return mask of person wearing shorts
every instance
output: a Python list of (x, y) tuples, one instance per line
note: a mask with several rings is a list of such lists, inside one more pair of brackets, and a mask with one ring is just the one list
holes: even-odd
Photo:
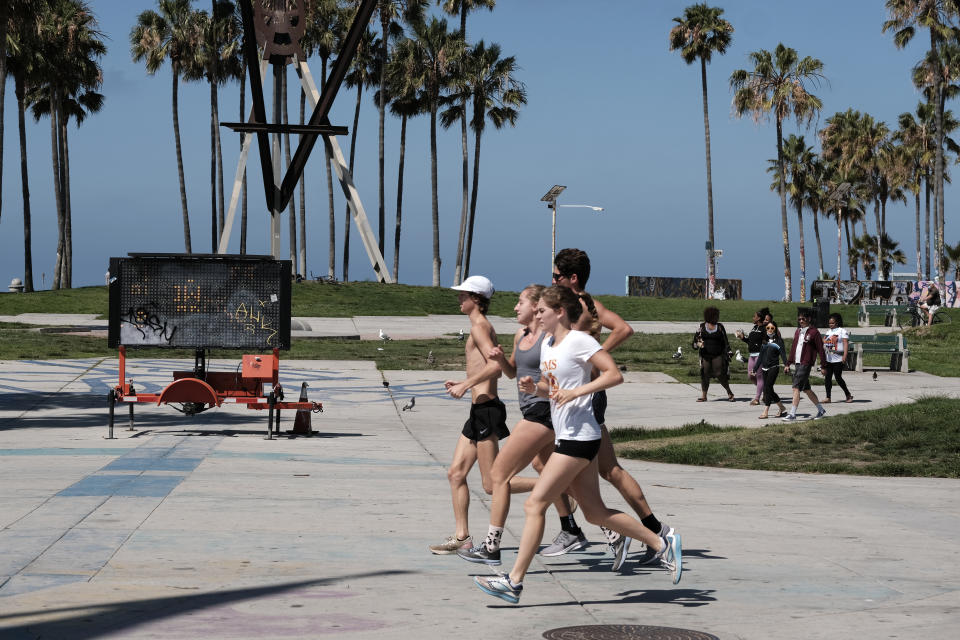
[(812, 369), (819, 356), (821, 372), (826, 366), (826, 358), (822, 336), (816, 327), (812, 326), (813, 313), (811, 309), (805, 308), (798, 311), (798, 325), (787, 362), (784, 368), (785, 373), (790, 374), (793, 366), (792, 381), (792, 404), (786, 416), (781, 419), (785, 421), (795, 421), (800, 398), (800, 392), (804, 392), (817, 409), (814, 419), (820, 419), (826, 415), (825, 409), (810, 385), (809, 378)]
[(526, 517), (516, 560), (509, 574), (493, 577), (474, 577), (475, 585), (487, 594), (512, 603), (518, 603), (523, 587), (523, 580), (543, 537), (545, 510), (565, 491), (570, 490), (580, 503), (588, 521), (616, 531), (626, 539), (638, 538), (655, 550), (658, 561), (670, 570), (674, 585), (679, 582), (682, 570), (682, 553), (679, 535), (672, 532), (663, 539), (630, 515), (606, 507), (599, 491), (598, 455), (602, 442), (600, 426), (593, 415), (591, 394), (621, 383), (623, 378), (611, 356), (589, 334), (570, 328), (583, 312), (579, 297), (567, 287), (555, 286), (543, 292), (537, 307), (537, 315), (544, 330), (552, 336), (542, 344), (540, 362), (541, 377), (536, 383), (530, 375), (519, 379), (519, 387), (523, 392), (550, 398), (551, 414), (556, 434), (556, 448), (544, 466), (539, 480), (525, 503)]
[[(496, 457), (491, 472), (493, 487), (488, 534), (484, 540), (472, 548), (458, 550), (458, 555), (466, 561), (500, 566), (500, 547), (503, 530), (511, 501), (511, 493), (531, 492), (538, 478), (516, 476), (537, 456), (546, 461), (554, 449), (554, 433), (549, 400), (520, 390), (518, 395), (522, 417), (514, 427), (511, 436)], [(501, 370), (511, 379), (529, 376), (539, 381), (540, 374), (539, 363), (542, 342), (547, 335), (536, 319), (534, 313), (544, 286), (530, 285), (523, 290), (514, 309), (521, 327), (515, 334), (512, 353), (508, 359), (499, 345), (495, 345), (488, 355), (500, 364)], [(561, 553), (587, 545), (586, 538), (570, 514), (566, 520), (562, 520), (565, 540)]]
[[(555, 285), (567, 287), (580, 297), (582, 310), (580, 317), (572, 324), (573, 328), (589, 333), (598, 340), (603, 328), (609, 330), (601, 346), (609, 354), (635, 332), (621, 317), (590, 296), (585, 290), (591, 269), (590, 259), (584, 251), (574, 248), (565, 248), (558, 252), (554, 260), (553, 281)], [(651, 509), (637, 480), (621, 466), (614, 450), (605, 422), (607, 399), (605, 389), (594, 394), (594, 416), (601, 428), (602, 440), (598, 463), (600, 476), (615, 487), (648, 529), (664, 537), (674, 529), (659, 521)], [(604, 530), (614, 561), (611, 567), (613, 571), (619, 570), (630, 544), (613, 531)], [(644, 548), (640, 562), (652, 561), (655, 549)], [(570, 512), (558, 506), (561, 522)], [(534, 466), (539, 464), (535, 459)]]
[(461, 311), (469, 316), (471, 324), (470, 335), (465, 344), (466, 377), (463, 381), (447, 380), (444, 386), (451, 397), (459, 399), (469, 391), (472, 399), (469, 417), (462, 428), (447, 475), (451, 491), (456, 531), (443, 542), (428, 547), (433, 554), (455, 554), (460, 548), (468, 549), (473, 546), (469, 531), (468, 518), (470, 495), (466, 479), (474, 464), (478, 462), (484, 489), (488, 494), (492, 492), (491, 468), (499, 448), (499, 440), (510, 434), (505, 422), (506, 411), (497, 394), (497, 379), (501, 376), (500, 364), (486, 356), (496, 342), (496, 334), (486, 315), (494, 289), (491, 281), (482, 276), (471, 276), (452, 289), (457, 290)]

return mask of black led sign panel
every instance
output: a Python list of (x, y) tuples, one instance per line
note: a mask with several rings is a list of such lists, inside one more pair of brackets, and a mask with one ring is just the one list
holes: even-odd
[(291, 262), (275, 260), (268, 256), (177, 254), (131, 254), (129, 258), (110, 258), (110, 279), (109, 346), (143, 347), (251, 349), (290, 349)]

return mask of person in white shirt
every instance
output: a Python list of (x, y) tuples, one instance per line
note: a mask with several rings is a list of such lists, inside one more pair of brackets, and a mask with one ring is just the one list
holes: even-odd
[[(630, 538), (638, 538), (657, 552), (657, 557), (671, 572), (674, 584), (679, 582), (682, 570), (681, 536), (672, 532), (663, 538), (650, 530), (632, 516), (607, 507), (600, 496), (597, 454), (601, 445), (601, 429), (593, 414), (592, 393), (620, 384), (623, 379), (612, 357), (590, 335), (570, 328), (581, 316), (583, 308), (577, 295), (564, 286), (552, 286), (541, 295), (536, 314), (544, 331), (552, 335), (541, 346), (541, 379), (537, 382), (525, 375), (518, 383), (523, 392), (549, 397), (557, 447), (544, 466), (541, 475), (525, 505), (526, 518), (515, 563), (509, 574), (495, 577), (474, 577), (475, 584), (485, 593), (517, 604), (523, 587), (522, 581), (543, 538), (546, 509), (565, 491), (572, 493), (579, 503), (588, 522), (608, 528)], [(591, 381), (591, 372), (595, 367), (600, 374)]]
[(831, 403), (832, 378), (836, 377), (836, 382), (843, 391), (846, 397), (845, 402), (851, 403), (853, 398), (842, 376), (843, 369), (849, 346), (849, 335), (843, 324), (841, 314), (835, 313), (829, 315), (828, 324), (828, 329), (823, 338), (825, 354), (827, 358), (824, 369), (825, 398), (822, 402)]

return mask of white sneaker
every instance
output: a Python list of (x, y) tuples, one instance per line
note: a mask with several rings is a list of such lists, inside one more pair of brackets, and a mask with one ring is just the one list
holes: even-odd
[(671, 571), (673, 584), (678, 584), (681, 578), (682, 572), (682, 554), (681, 535), (672, 530), (664, 537), (664, 546), (657, 555), (664, 567)]

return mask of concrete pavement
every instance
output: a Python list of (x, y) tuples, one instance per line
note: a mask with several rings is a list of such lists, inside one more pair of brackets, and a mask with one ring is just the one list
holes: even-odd
[[(470, 578), (489, 571), (453, 556), (431, 556), (426, 547), (454, 531), (445, 469), (469, 405), (446, 397), (441, 384), (450, 372), (378, 371), (368, 362), (284, 361), (281, 381), (291, 390), (305, 380), (326, 411), (312, 418), (317, 437), (265, 441), (265, 414), (231, 407), (186, 417), (167, 407), (136, 407), (137, 431), (127, 431), (121, 410), (115, 440), (107, 440), (105, 394), (116, 381), (117, 360), (105, 359), (7, 363), (0, 405), (0, 638), (318, 638), (536, 638), (553, 629), (577, 625), (644, 625), (688, 629), (722, 638), (922, 638), (954, 635), (960, 612), (960, 481), (922, 478), (877, 478), (742, 471), (622, 461), (639, 480), (659, 517), (683, 533), (685, 565), (683, 581), (674, 587), (665, 571), (627, 561), (622, 573), (612, 573), (599, 529), (580, 520), (593, 544), (583, 552), (534, 560), (519, 607), (482, 595)], [(763, 425), (746, 401), (695, 403), (697, 389), (654, 374), (626, 373), (626, 383), (610, 390), (609, 426), (670, 425), (707, 418), (716, 423)], [(919, 373), (887, 374), (874, 380), (848, 374), (857, 403), (829, 405), (831, 414), (873, 408), (935, 392), (960, 396), (960, 383)], [(128, 374), (143, 392), (160, 390), (184, 361), (128, 360)], [(470, 478), (472, 533), (483, 536), (490, 506), (475, 469)], [(504, 570), (512, 561), (523, 523), (522, 498), (515, 498), (504, 536)], [(511, 422), (517, 418), (514, 385), (500, 384)], [(602, 482), (607, 503), (623, 508), (623, 500)], [(547, 541), (559, 530), (552, 510), (547, 519)], [(212, 370), (232, 370), (237, 362), (211, 362)], [(404, 412), (399, 408), (415, 395), (416, 409)], [(744, 384), (734, 389), (743, 398), (751, 392)], [(293, 415), (284, 414), (283, 429), (291, 428)]]

